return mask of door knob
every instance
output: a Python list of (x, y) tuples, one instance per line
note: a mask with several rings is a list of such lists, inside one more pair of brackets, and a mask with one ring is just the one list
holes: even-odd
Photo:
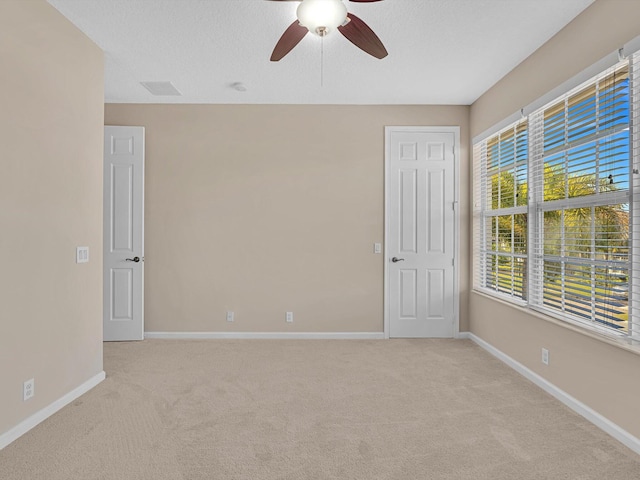
[(406, 259), (394, 257), (393, 256), (392, 261), (393, 263), (397, 263), (398, 262), (403, 261)]
[(124, 260), (129, 261), (136, 262), (136, 263), (140, 262), (140, 258), (137, 256), (136, 255), (133, 259), (127, 258)]

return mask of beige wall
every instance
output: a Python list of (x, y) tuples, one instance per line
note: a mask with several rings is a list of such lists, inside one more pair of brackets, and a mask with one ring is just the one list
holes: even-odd
[[(102, 371), (102, 236), (102, 183), (103, 61), (101, 51), (43, 0), (1, 0), (0, 5), (0, 306), (0, 435)], [(75, 248), (79, 245), (90, 246), (91, 263), (75, 265)], [(35, 398), (22, 402), (22, 382), (35, 378)]]
[[(468, 107), (386, 106), (315, 106), (125, 105), (109, 104), (104, 111), (106, 125), (140, 125), (146, 127), (145, 331), (332, 332), (383, 332), (383, 256), (373, 254), (373, 243), (384, 241), (384, 125), (457, 125), (461, 127), (461, 217), (462, 231), (461, 328), (467, 330), (468, 200)], [(236, 311), (236, 323), (226, 323), (225, 311)], [(294, 311), (294, 324), (285, 323), (285, 311)]]
[(593, 4), (538, 50), (479, 98), (471, 107), (471, 137), (476, 136), (568, 80), (640, 34), (640, 0), (596, 0)]
[[(613, 421), (634, 435), (640, 438), (640, 419), (636, 402), (640, 395), (640, 384), (637, 380), (640, 369), (640, 353), (631, 353), (551, 322), (473, 292), (470, 296), (469, 310), (470, 331), (550, 381), (560, 388)], [(475, 136), (570, 78), (640, 34), (640, 2), (633, 0), (598, 0), (546, 44), (473, 104), (471, 108), (471, 137)], [(543, 368), (540, 358), (542, 346), (550, 348), (550, 366)]]
[[(638, 378), (640, 366), (640, 353), (627, 350), (623, 347), (614, 346), (595, 337), (585, 335), (540, 315), (533, 315), (525, 310), (473, 292), (470, 298), (471, 332), (497, 348), (634, 435), (640, 439), (640, 416), (638, 412), (638, 400), (640, 393)], [(550, 353), (548, 367), (541, 362), (541, 347), (547, 348)]]

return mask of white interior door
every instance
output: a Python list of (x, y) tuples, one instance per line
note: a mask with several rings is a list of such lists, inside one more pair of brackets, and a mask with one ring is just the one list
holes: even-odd
[(386, 280), (387, 330), (389, 337), (453, 337), (457, 329), (457, 277), (456, 272), (457, 240), (457, 147), (459, 135), (459, 127), (426, 128), (387, 127), (386, 136), (386, 195), (387, 255)]
[(104, 258), (103, 268), (104, 274), (103, 329), (105, 341), (143, 340), (144, 331), (143, 287), (144, 275), (144, 127), (133, 127), (106, 126), (104, 134)]

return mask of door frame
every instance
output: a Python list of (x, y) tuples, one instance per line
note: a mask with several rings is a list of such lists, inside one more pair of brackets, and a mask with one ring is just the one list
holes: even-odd
[(415, 133), (454, 133), (454, 254), (455, 262), (453, 271), (454, 279), (454, 338), (459, 338), (459, 301), (460, 297), (459, 290), (460, 264), (460, 142), (460, 126), (385, 126), (384, 193), (384, 297), (383, 301), (384, 315), (384, 339), (390, 339), (389, 264), (389, 255), (388, 246), (390, 222), (389, 217), (391, 209), (389, 208), (390, 176), (389, 165), (391, 156), (390, 147), (390, 140), (392, 132)]

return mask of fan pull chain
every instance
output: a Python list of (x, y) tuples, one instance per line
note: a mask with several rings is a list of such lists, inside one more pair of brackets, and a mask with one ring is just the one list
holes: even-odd
[(321, 36), (321, 71), (320, 86), (323, 87), (324, 74), (323, 70), (324, 66), (324, 36)]

